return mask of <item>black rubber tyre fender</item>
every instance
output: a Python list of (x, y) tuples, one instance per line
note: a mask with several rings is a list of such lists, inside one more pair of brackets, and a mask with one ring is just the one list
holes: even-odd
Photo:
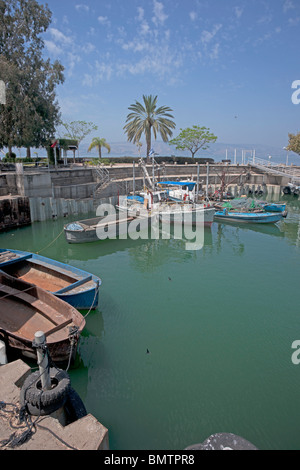
[(25, 381), (21, 389), (20, 396), (20, 401), (22, 406), (26, 405), (29, 413), (36, 416), (43, 416), (48, 415), (65, 405), (70, 388), (70, 379), (68, 373), (60, 369), (50, 368), (50, 373), (52, 389), (43, 391), (41, 387), (40, 371), (33, 372)]
[(69, 424), (76, 421), (81, 418), (87, 415), (87, 412), (85, 406), (80, 397), (78, 393), (77, 393), (71, 386), (65, 403), (64, 408), (67, 418), (68, 424)]

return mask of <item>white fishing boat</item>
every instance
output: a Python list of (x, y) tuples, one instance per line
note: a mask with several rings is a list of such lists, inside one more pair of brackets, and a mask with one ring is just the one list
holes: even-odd
[(195, 200), (195, 191), (196, 183), (191, 181), (185, 180), (179, 181), (164, 181), (157, 183), (158, 187), (162, 189), (167, 191), (170, 199), (185, 201), (189, 201), (194, 202)]
[(189, 201), (185, 201), (178, 199), (170, 198), (167, 190), (162, 190), (158, 191), (145, 191), (136, 196), (123, 197), (122, 199), (117, 207), (120, 211), (127, 211), (128, 216), (158, 217), (161, 222), (174, 224), (179, 223), (189, 225), (200, 225), (211, 226), (214, 220), (215, 208), (208, 203), (202, 204), (196, 204)]

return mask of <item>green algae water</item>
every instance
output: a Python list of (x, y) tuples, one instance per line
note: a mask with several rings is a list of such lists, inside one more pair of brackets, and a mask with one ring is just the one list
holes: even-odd
[(228, 432), (240, 435), (261, 449), (300, 449), (300, 365), (292, 362), (293, 342), (300, 339), (299, 282), (300, 276), (300, 202), (295, 197), (286, 197), (289, 216), (275, 226), (240, 226), (213, 222), (211, 229), (205, 229), (205, 243), (202, 250), (187, 251), (182, 240), (109, 240), (80, 245), (67, 245), (63, 234), (50, 244), (61, 232), (64, 224), (77, 217), (37, 223), (0, 235), (0, 247), (36, 252), (98, 275), (102, 280), (98, 308), (88, 315), (76, 362), (69, 371), (72, 385), (80, 395), (89, 413), (95, 416), (109, 431), (110, 448), (122, 450), (182, 450), (189, 445), (202, 442), (213, 433)]

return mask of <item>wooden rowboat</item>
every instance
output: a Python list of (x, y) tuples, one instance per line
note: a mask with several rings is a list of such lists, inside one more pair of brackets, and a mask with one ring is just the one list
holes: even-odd
[(128, 224), (136, 217), (130, 216), (117, 217), (111, 214), (111, 216), (99, 217), (89, 219), (81, 220), (64, 225), (64, 232), (67, 243), (86, 243), (98, 241), (107, 238), (115, 239), (117, 237), (127, 234)]
[[(32, 344), (36, 331), (43, 331), (46, 337), (46, 341), (49, 351), (52, 360), (59, 362), (68, 361), (70, 356), (74, 358), (78, 344), (79, 336), (85, 325), (85, 319), (76, 309), (52, 294), (38, 287), (8, 275), (0, 270), (0, 338), (6, 343), (7, 347), (18, 351), (27, 357), (36, 358), (36, 352)], [(71, 338), (75, 340), (71, 348)]]
[(42, 256), (37, 254), (23, 251), (4, 249), (0, 249), (0, 269), (17, 279), (21, 279), (44, 289), (52, 293), (77, 309), (85, 309), (96, 308), (98, 304), (98, 295), (101, 282), (100, 278), (82, 270), (74, 267)]
[(262, 224), (271, 223), (276, 223), (282, 219), (282, 213), (257, 212), (239, 212), (229, 211), (225, 207), (225, 209), (221, 211), (217, 211), (215, 214), (215, 221), (222, 221), (238, 223), (258, 223)]

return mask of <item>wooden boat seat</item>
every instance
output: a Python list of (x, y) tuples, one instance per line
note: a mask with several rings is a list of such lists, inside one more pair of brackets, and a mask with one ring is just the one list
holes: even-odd
[[(2, 291), (3, 292), (14, 298), (29, 304), (54, 325), (57, 326), (63, 323), (64, 317), (54, 309), (47, 304), (31, 295), (26, 292), (23, 292), (6, 285), (0, 283), (0, 295)], [(33, 289), (35, 288), (33, 285)]]

